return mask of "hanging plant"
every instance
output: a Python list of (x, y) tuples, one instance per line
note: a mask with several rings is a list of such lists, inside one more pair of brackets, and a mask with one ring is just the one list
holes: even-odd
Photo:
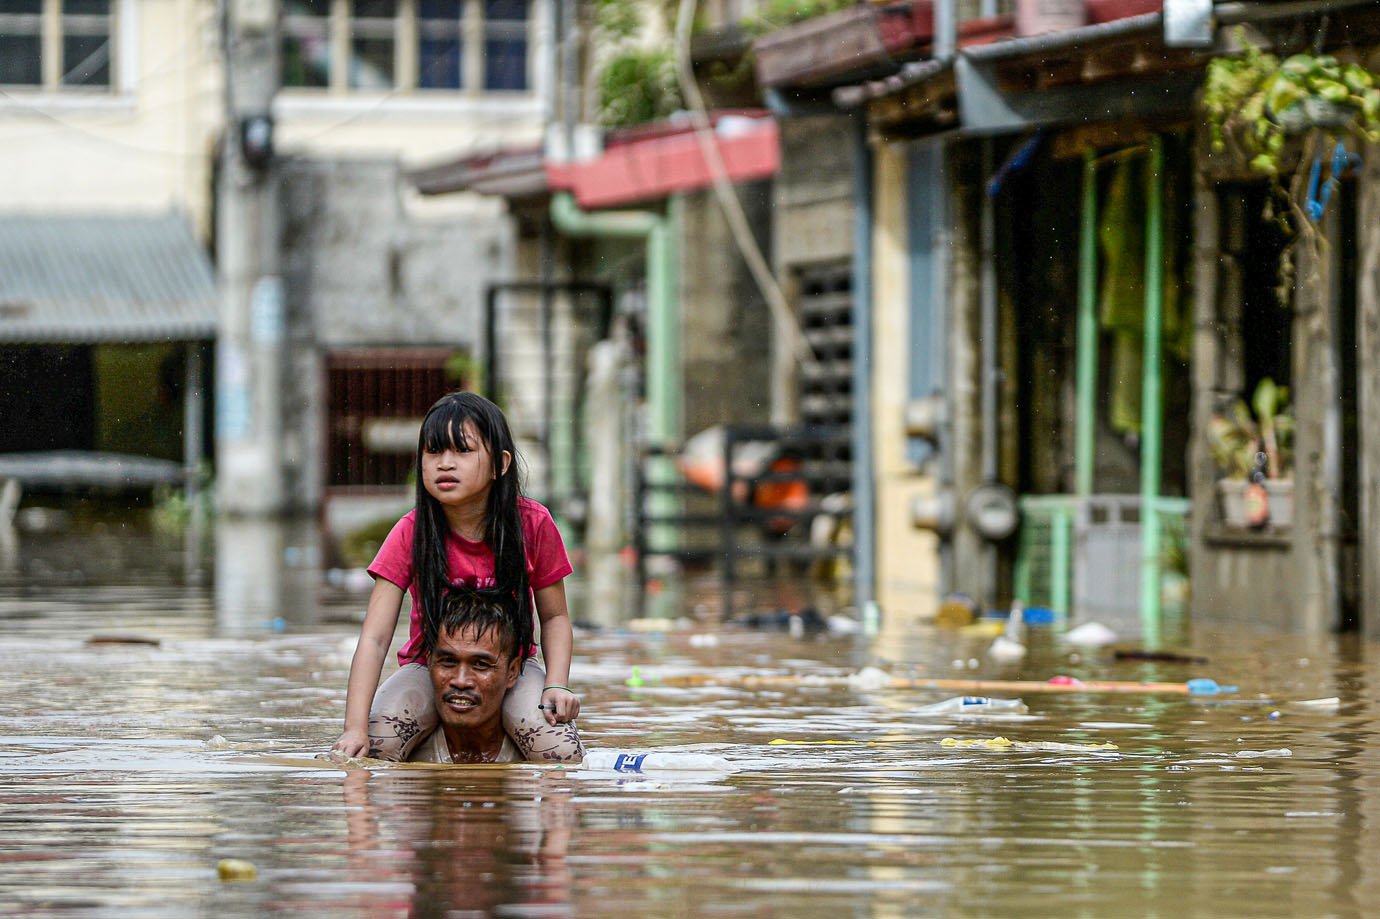
[(1341, 63), (1334, 55), (1299, 53), (1282, 60), (1242, 39), (1244, 50), (1240, 55), (1215, 58), (1209, 62), (1201, 100), (1214, 153), (1231, 152), (1248, 163), (1253, 171), (1276, 178), (1280, 176), (1290, 137), (1297, 135), (1355, 136), (1380, 141), (1380, 78), (1356, 62)]
[[(1237, 38), (1243, 49), (1240, 54), (1210, 60), (1200, 101), (1213, 153), (1226, 155), (1271, 181), (1277, 194), (1267, 203), (1266, 218), (1277, 220), (1294, 239), (1281, 255), (1276, 296), (1282, 304), (1288, 304), (1295, 285), (1296, 246), (1305, 242), (1319, 256), (1325, 241), (1316, 226), (1341, 175), (1360, 161), (1348, 144), (1358, 140), (1380, 141), (1380, 77), (1356, 62), (1344, 62), (1329, 54), (1296, 53), (1282, 59), (1246, 41), (1243, 30), (1238, 29)], [(1274, 201), (1283, 202), (1284, 212), (1277, 212)], [(1290, 174), (1288, 166), (1297, 161), (1298, 165)]]

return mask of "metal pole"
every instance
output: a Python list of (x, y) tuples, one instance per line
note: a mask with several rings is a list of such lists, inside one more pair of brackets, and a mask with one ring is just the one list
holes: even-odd
[(198, 340), (186, 343), (185, 352), (183, 419), (184, 488), (188, 506), (194, 513), (199, 503), (200, 479), (200, 467), (203, 454), (204, 428), (203, 424), (204, 408), (203, 368), (201, 350), (203, 343)]
[(541, 441), (544, 457), (544, 490), (547, 503), (563, 503), (567, 495), (558, 488), (556, 468), (557, 452), (553, 447), (555, 419), (554, 401), (555, 391), (553, 366), (554, 362), (553, 295), (549, 284), (552, 249), (547, 222), (543, 222), (540, 235), (539, 274), (542, 285), (539, 297), (539, 332), (542, 350), (541, 388), (542, 396), (541, 423)]
[(1075, 493), (1079, 499), (1085, 499), (1092, 493), (1094, 480), (1096, 386), (1098, 353), (1096, 303), (1097, 258), (1096, 245), (1097, 204), (1096, 185), (1096, 169), (1093, 149), (1086, 149), (1084, 155), (1078, 284), (1078, 305), (1076, 371), (1075, 472)]
[(1147, 177), (1147, 202), (1146, 225), (1142, 403), (1141, 486), (1142, 573), (1141, 584), (1141, 618), (1144, 642), (1152, 646), (1159, 641), (1161, 612), (1160, 591), (1160, 540), (1158, 503), (1161, 479), (1162, 429), (1161, 329), (1163, 283), (1162, 248), (1162, 139), (1157, 136), (1151, 140)]
[(1094, 476), (1098, 357), (1098, 328), (1096, 312), (1096, 286), (1098, 270), (1096, 242), (1097, 212), (1096, 168), (1094, 151), (1090, 148), (1084, 150), (1078, 276), (1078, 306), (1076, 362), (1075, 453), (1075, 499), (1071, 506), (1057, 513), (1052, 520), (1051, 567), (1051, 603), (1066, 616), (1071, 606), (1069, 576), (1075, 520), (1094, 489)]
[(499, 360), (496, 341), (497, 302), (498, 292), (497, 288), (491, 285), (486, 290), (483, 338), (484, 344), (484, 395), (496, 404), (500, 403), (499, 386)]
[(875, 601), (875, 485), (873, 466), (871, 382), (872, 348), (872, 204), (873, 182), (871, 149), (867, 141), (865, 120), (858, 118), (854, 127), (854, 236), (852, 313), (853, 337), (852, 373), (852, 487), (854, 495), (854, 599), (859, 611)]
[[(980, 357), (982, 386), (980, 396), (982, 419), (981, 475), (985, 482), (997, 480), (998, 396), (997, 339), (998, 335), (997, 295), (995, 268), (995, 204), (991, 192), (984, 192), (980, 217)], [(983, 139), (982, 144), (983, 176), (990, 176), (993, 171), (994, 152), (992, 139)]]

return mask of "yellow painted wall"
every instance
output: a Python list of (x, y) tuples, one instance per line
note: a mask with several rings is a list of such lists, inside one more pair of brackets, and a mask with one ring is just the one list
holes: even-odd
[(874, 242), (873, 362), (872, 367), (873, 442), (876, 488), (877, 599), (883, 610), (884, 629), (900, 628), (934, 616), (939, 602), (940, 573), (937, 536), (912, 527), (909, 510), (915, 497), (933, 492), (934, 479), (919, 474), (907, 459), (904, 412), (909, 396), (910, 342), (909, 244), (907, 233), (908, 179), (905, 150), (901, 145), (873, 146), (875, 167)]
[[(222, 52), (214, 0), (115, 0), (116, 39), (111, 91), (7, 87), (0, 97), (0, 203), (7, 210), (47, 213), (185, 213), (201, 239), (209, 239), (213, 195), (212, 166), (225, 108)], [(510, 145), (537, 143), (543, 138), (542, 88), (547, 85), (544, 48), (550, 36), (543, 5), (533, 27), (533, 92), (506, 96), (406, 93), (328, 95), (299, 89), (280, 92), (275, 107), (277, 149), (283, 154), (372, 159), (397, 157), (407, 167)]]
[(50, 213), (166, 212), (175, 209), (190, 215), (197, 231), (204, 236), (209, 222), (211, 153), (221, 106), (219, 53), (216, 47), (215, 4), (209, 0), (116, 0), (117, 50), (112, 65), (113, 92), (55, 91), (9, 87), (0, 99), (0, 198), (6, 209)]

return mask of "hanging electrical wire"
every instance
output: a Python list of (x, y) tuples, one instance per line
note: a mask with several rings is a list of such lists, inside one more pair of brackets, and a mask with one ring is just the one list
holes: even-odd
[(778, 333), (805, 370), (814, 371), (818, 365), (818, 359), (789, 306), (779, 283), (768, 265), (756, 241), (730, 179), (694, 75), (690, 55), (690, 35), (697, 4), (696, 0), (679, 0), (674, 42), (678, 80), (692, 120), (694, 131), (712, 178), (714, 191), (727, 220), (735, 242), (770, 310)]

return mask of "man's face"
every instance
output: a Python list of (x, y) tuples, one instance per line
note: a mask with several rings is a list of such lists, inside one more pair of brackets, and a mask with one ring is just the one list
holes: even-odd
[(485, 726), (500, 719), (504, 696), (517, 680), (521, 668), (517, 656), (504, 654), (497, 630), (490, 630), (481, 636), (470, 627), (457, 632), (443, 631), (431, 657), (430, 670), (439, 717), (444, 726), (466, 730)]

